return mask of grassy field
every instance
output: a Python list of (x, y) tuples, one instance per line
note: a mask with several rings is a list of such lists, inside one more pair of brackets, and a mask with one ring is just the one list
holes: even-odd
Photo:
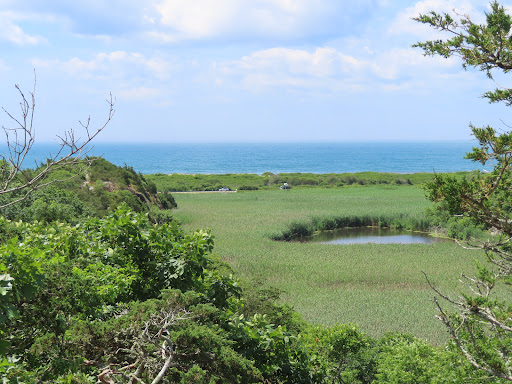
[(326, 189), (317, 188), (309, 189), (274, 190), (228, 193), (183, 193), (174, 195), (179, 207), (175, 215), (189, 229), (210, 228), (215, 236), (216, 252), (232, 265), (239, 275), (257, 279), (283, 290), (283, 300), (289, 303), (310, 322), (328, 324), (354, 322), (371, 335), (378, 336), (391, 331), (408, 332), (436, 343), (444, 341), (447, 336), (443, 327), (434, 317), (436, 311), (431, 300), (433, 295), (426, 282), (422, 272), (427, 273), (431, 280), (448, 292), (457, 292), (463, 286), (457, 281), (461, 273), (474, 271), (474, 259), (480, 254), (465, 250), (450, 241), (431, 245), (419, 244), (402, 245), (398, 244), (327, 245), (323, 244), (272, 241), (269, 236), (283, 230), (290, 222), (306, 220), (312, 217), (323, 217), (347, 215), (383, 215), (406, 214), (412, 217), (422, 217), (425, 208), (431, 204), (424, 197), (424, 191), (414, 186), (377, 185)]

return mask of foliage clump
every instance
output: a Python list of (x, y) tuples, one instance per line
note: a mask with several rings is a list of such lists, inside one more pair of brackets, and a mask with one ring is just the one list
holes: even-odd
[[(448, 377), (464, 378), (472, 369), (458, 355), (412, 338), (388, 337), (377, 339), (370, 338), (353, 325), (323, 327), (306, 324), (290, 307), (278, 303), (279, 293), (260, 285), (246, 283), (244, 291), (231, 274), (230, 268), (218, 261), (212, 253), (213, 240), (208, 231), (197, 231), (187, 236), (176, 223), (153, 224), (145, 214), (135, 212), (124, 205), (102, 218), (89, 218), (75, 225), (56, 222), (47, 224), (1, 221), (0, 304), (1, 359), (0, 374), (6, 383), (33, 382), (52, 383), (129, 382), (135, 378), (143, 382), (222, 383), (384, 383), (405, 382), (421, 373), (426, 378), (422, 382), (447, 382), (439, 378), (455, 366), (458, 370)], [(409, 379), (395, 380), (398, 374)]]
[[(471, 125), (472, 131), (479, 145), (465, 157), (476, 162), (492, 165), (494, 169), (488, 173), (477, 173), (471, 178), (464, 177), (459, 179), (438, 175), (427, 187), (430, 199), (438, 204), (438, 211), (458, 219), (451, 219), (452, 224), (477, 226), (481, 231), (478, 237), (473, 233), (464, 233), (463, 239), (467, 241), (466, 246), (483, 250), (489, 264), (477, 266), (476, 276), (463, 276), (471, 287), (471, 294), (466, 293), (457, 298), (450, 297), (431, 285), (437, 295), (435, 299), (439, 312), (438, 317), (445, 325), (460, 353), (475, 367), (497, 380), (512, 381), (512, 333), (511, 304), (507, 296), (504, 300), (497, 292), (501, 286), (507, 293), (512, 280), (512, 250), (509, 243), (512, 238), (512, 211), (509, 206), (512, 199), (512, 132), (499, 132), (490, 126), (478, 127)], [(423, 42), (416, 44), (428, 55), (439, 55), (446, 58), (453, 56), (461, 57), (463, 68), (476, 67), (492, 79), (496, 70), (507, 74), (512, 68), (512, 18), (497, 1), (492, 1), (483, 24), (475, 24), (469, 15), (440, 14), (433, 11), (428, 14), (421, 15), (415, 20), (452, 35), (449, 39)], [(483, 94), (491, 103), (503, 102), (508, 106), (512, 105), (512, 92), (510, 88), (501, 87)], [(454, 309), (450, 310), (439, 302), (440, 297)]]
[[(102, 158), (86, 159), (91, 164), (82, 175), (76, 176), (77, 170), (75, 166), (67, 166), (53, 172), (50, 177), (66, 181), (53, 184), (46, 188), (34, 191), (23, 200), (16, 204), (3, 208), (0, 213), (8, 219), (13, 220), (52, 222), (57, 221), (75, 223), (82, 219), (90, 216), (101, 217), (122, 203), (127, 205), (136, 212), (149, 212), (154, 222), (165, 222), (173, 219), (164, 212), (178, 206), (170, 193), (158, 193), (156, 186), (153, 182), (148, 182), (142, 174), (138, 173), (130, 166), (119, 167)], [(7, 203), (9, 199), (15, 199), (19, 197), (15, 194), (11, 196), (2, 196), (1, 204)], [(27, 170), (26, 172), (38, 173), (38, 170)]]

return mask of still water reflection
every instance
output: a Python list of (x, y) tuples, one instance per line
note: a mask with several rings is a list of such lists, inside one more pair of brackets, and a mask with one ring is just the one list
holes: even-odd
[(447, 240), (432, 237), (425, 233), (407, 231), (373, 227), (363, 227), (361, 228), (348, 228), (331, 231), (322, 231), (309, 238), (308, 241), (313, 242), (317, 242), (325, 244), (361, 244), (368, 243), (389, 244), (393, 243), (408, 244), (418, 243), (429, 244), (440, 241), (445, 241)]

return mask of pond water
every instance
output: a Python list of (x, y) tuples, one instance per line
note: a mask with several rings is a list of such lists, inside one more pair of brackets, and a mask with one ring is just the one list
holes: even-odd
[(359, 228), (347, 228), (330, 231), (322, 231), (307, 239), (310, 242), (316, 242), (324, 244), (363, 244), (367, 243), (388, 244), (398, 243), (401, 244), (412, 244), (416, 243), (429, 244), (441, 241), (446, 241), (445, 239), (441, 239), (430, 236), (426, 233), (397, 230), (387, 228), (367, 227)]

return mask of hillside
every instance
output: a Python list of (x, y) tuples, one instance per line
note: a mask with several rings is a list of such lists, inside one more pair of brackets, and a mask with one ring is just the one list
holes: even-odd
[[(102, 217), (111, 209), (116, 208), (119, 204), (124, 203), (135, 212), (149, 213), (154, 222), (164, 222), (170, 219), (168, 210), (177, 207), (174, 199), (170, 193), (158, 193), (154, 183), (146, 180), (144, 176), (128, 166), (120, 167), (113, 164), (102, 158), (94, 158), (89, 168), (83, 173), (77, 176), (77, 169), (73, 167), (62, 168), (52, 174), (49, 179), (60, 180), (47, 188), (36, 191), (29, 195), (27, 199), (18, 204), (4, 208), (1, 213), (4, 217), (11, 220), (36, 221), (50, 222), (58, 220), (72, 223), (89, 216)], [(37, 170), (25, 170), (21, 177)], [(16, 196), (2, 197), (3, 201)]]

